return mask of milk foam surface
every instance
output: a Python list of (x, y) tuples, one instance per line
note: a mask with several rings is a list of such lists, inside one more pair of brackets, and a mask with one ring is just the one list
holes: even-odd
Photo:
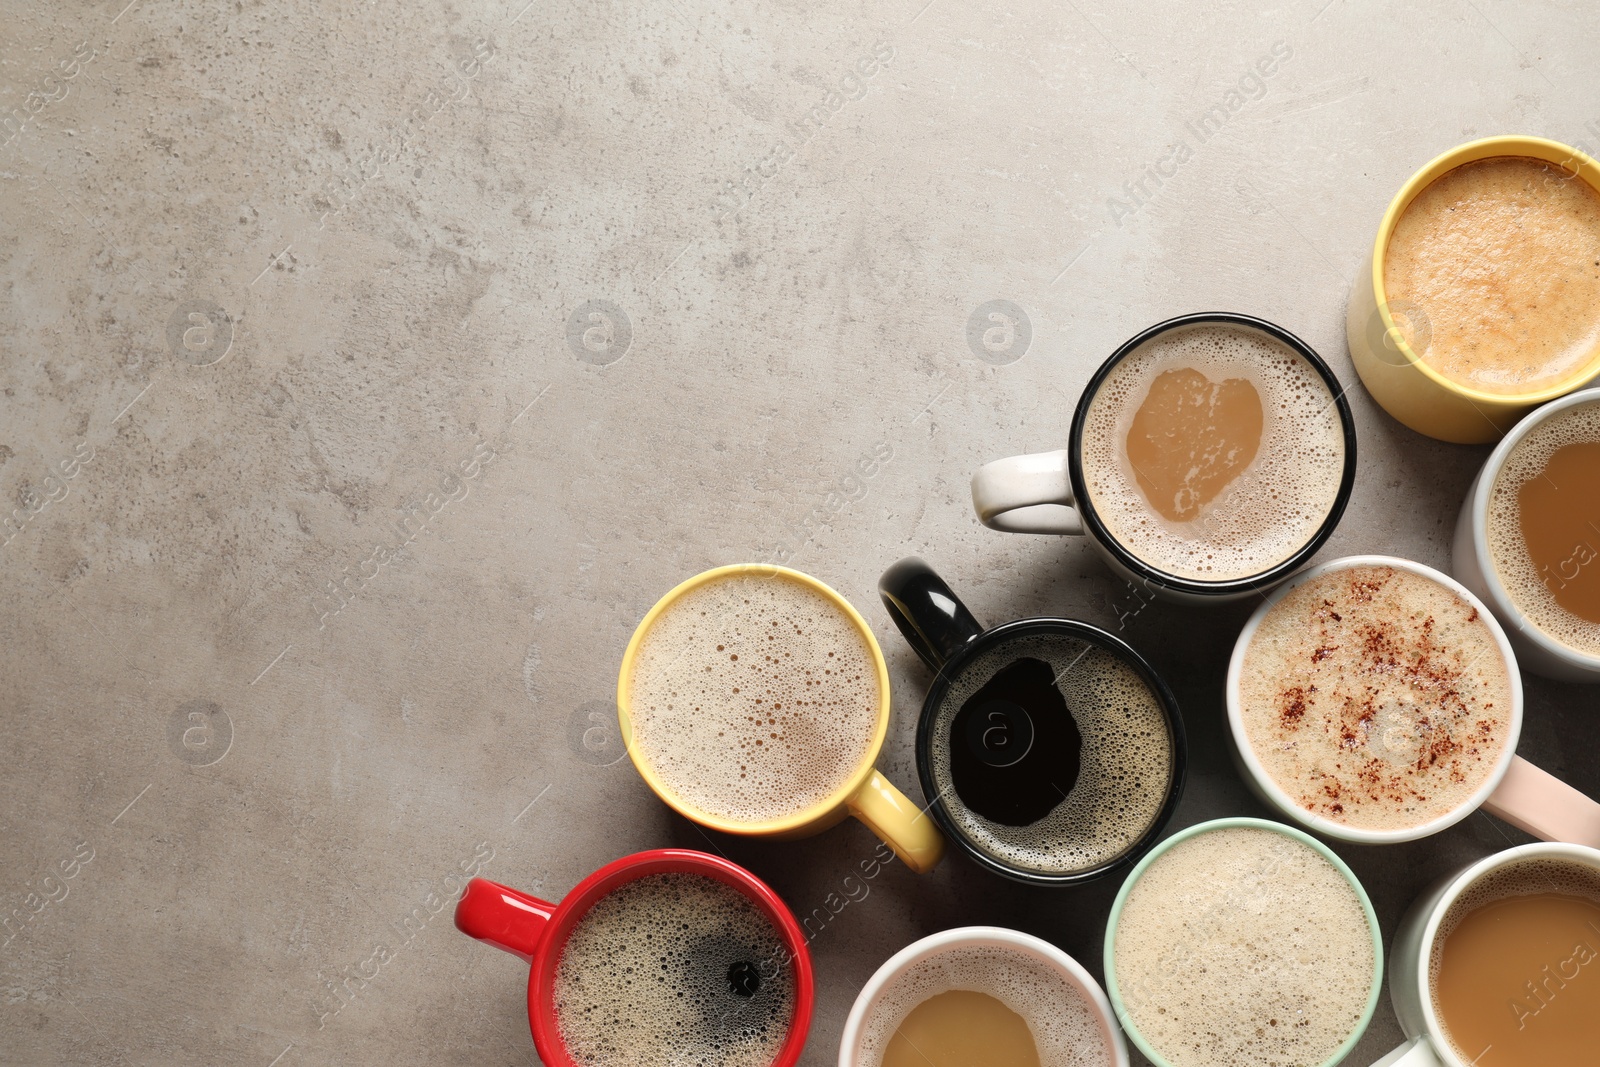
[[(1487, 508), (1486, 541), (1492, 564), (1509, 596), (1528, 622), (1551, 639), (1584, 654), (1600, 655), (1600, 626), (1571, 612), (1559, 604), (1531, 559), (1524, 537), (1517, 497), (1523, 484), (1539, 476), (1553, 455), (1565, 445), (1600, 441), (1600, 403), (1586, 403), (1563, 410), (1529, 431), (1508, 455), (1490, 490)], [(1590, 566), (1600, 566), (1592, 557), (1592, 549), (1600, 549), (1600, 530), (1596, 530), (1585, 546), (1591, 548)]]
[[(1091, 869), (1109, 863), (1135, 845), (1159, 815), (1174, 773), (1173, 744), (1160, 701), (1133, 666), (1098, 646), (1063, 635), (1035, 635), (1009, 641), (970, 661), (953, 680), (933, 721), (930, 769), (948, 814), (976, 846), (1013, 866), (1042, 873), (1065, 873)], [(1068, 795), (1045, 818), (1026, 826), (1008, 826), (985, 819), (955, 801), (950, 766), (951, 724), (962, 704), (1000, 670), (1023, 656), (1042, 660), (1055, 670), (1057, 686), (1082, 735), (1080, 776)]]
[(1114, 934), (1116, 981), (1129, 1021), (1153, 1048), (1177, 1067), (1315, 1067), (1328, 1059), (1359, 1025), (1378, 977), (1370, 927), (1359, 897), (1342, 873), (1311, 847), (1277, 832), (1247, 827), (1216, 829), (1185, 840), (1160, 855), (1142, 874), (1123, 905)]
[(1505, 748), (1512, 720), (1511, 678), (1492, 631), (1473, 606), (1434, 579), (1389, 566), (1357, 566), (1329, 572), (1296, 585), (1268, 611), (1246, 649), (1240, 683), (1242, 721), (1249, 746), (1273, 781), (1303, 809), (1343, 825), (1370, 830), (1410, 829), (1456, 810), (1484, 784)]
[[(555, 1012), (560, 1036), (575, 1061), (585, 1067), (661, 1067), (664, 1063), (697, 1067), (767, 1067), (782, 1047), (794, 1010), (793, 978), (784, 941), (759, 908), (735, 888), (702, 874), (672, 873), (640, 877), (602, 898), (578, 921), (561, 951), (554, 983)], [(751, 997), (735, 994), (727, 978), (730, 966), (753, 965), (762, 979)]]
[(881, 696), (875, 658), (861, 631), (835, 603), (807, 585), (785, 577), (733, 575), (692, 589), (655, 620), (638, 650), (630, 691), (633, 749), (683, 801), (712, 816), (744, 822), (764, 822), (796, 814), (832, 796), (864, 765), (876, 730)]
[(1495, 157), (1461, 165), (1441, 175), (1415, 196), (1397, 221), (1384, 257), (1384, 289), (1390, 304), (1407, 311), (1400, 329), (1415, 350), (1422, 333), (1415, 308), (1428, 325), (1419, 357), (1446, 377), (1472, 388), (1503, 395), (1533, 392), (1561, 384), (1590, 363), (1600, 342), (1600, 194), (1577, 174), (1541, 160), (1523, 157)]
[[(1105, 379), (1086, 413), (1082, 443), (1083, 472), (1092, 506), (1116, 540), (1140, 560), (1165, 573), (1199, 581), (1222, 581), (1252, 576), (1283, 562), (1312, 540), (1336, 503), (1345, 457), (1343, 429), (1333, 396), (1317, 371), (1289, 347), (1261, 331), (1222, 324), (1203, 324), (1165, 332), (1122, 360)], [(1129, 462), (1126, 442), (1134, 416), (1160, 374), (1190, 367), (1218, 384), (1230, 379), (1247, 379), (1259, 394), (1263, 416), (1260, 444), (1253, 459), (1192, 520), (1170, 521), (1152, 509)]]
[(1031, 954), (1009, 946), (970, 944), (950, 946), (913, 964), (885, 984), (862, 1026), (855, 1050), (860, 1063), (877, 1067), (896, 1029), (917, 1006), (932, 997), (953, 990), (967, 990), (991, 995), (1024, 1019), (1031, 1031), (1042, 1067), (1108, 1067), (1113, 1061), (1098, 1013), (1079, 988), (1051, 966)]

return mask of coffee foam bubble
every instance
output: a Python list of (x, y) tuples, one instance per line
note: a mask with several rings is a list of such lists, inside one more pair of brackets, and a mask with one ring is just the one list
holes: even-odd
[[(792, 968), (770, 964), (788, 959), (784, 940), (759, 908), (741, 892), (715, 879), (699, 874), (671, 873), (640, 877), (597, 901), (577, 923), (560, 952), (554, 983), (555, 1016), (563, 1043), (580, 1067), (661, 1067), (664, 1063), (705, 1067), (767, 1067), (787, 1037), (795, 1000)], [(733, 992), (728, 970), (735, 965), (753, 966), (761, 980), (750, 997)]]
[(996, 998), (1024, 1020), (1032, 1036), (1042, 1067), (1108, 1067), (1113, 1062), (1099, 1014), (1085, 993), (1058, 970), (1032, 954), (1010, 945), (982, 944), (953, 944), (913, 963), (892, 978), (877, 995), (868, 1012), (856, 1044), (856, 1060), (866, 1067), (877, 1067), (897, 1029), (918, 1006), (933, 997), (954, 990), (977, 992)]
[(1600, 904), (1600, 870), (1571, 860), (1551, 857), (1528, 857), (1492, 869), (1473, 881), (1449, 906), (1440, 922), (1430, 948), (1429, 965), (1429, 989), (1436, 988), (1445, 942), (1465, 918), (1482, 907), (1513, 897), (1543, 894), (1562, 894), (1587, 898)]
[(732, 575), (698, 587), (683, 595), (653, 622), (638, 651), (630, 688), (631, 746), (679, 798), (711, 816), (742, 822), (763, 822), (795, 815), (835, 795), (864, 764), (876, 732), (881, 695), (875, 657), (855, 622), (828, 597), (791, 578)]
[(1454, 812), (1471, 799), (1495, 769), (1509, 739), (1513, 715), (1511, 677), (1495, 636), (1476, 608), (1436, 580), (1398, 567), (1363, 565), (1334, 570), (1294, 585), (1266, 614), (1246, 647), (1239, 683), (1240, 712), (1246, 740), (1269, 777), (1302, 809), (1342, 825), (1369, 830), (1408, 830)]
[[(1313, 539), (1336, 503), (1345, 459), (1343, 428), (1332, 394), (1318, 372), (1292, 349), (1269, 335), (1250, 328), (1212, 323), (1170, 330), (1149, 341), (1118, 363), (1102, 384), (1087, 411), (1082, 440), (1083, 471), (1091, 504), (1114, 538), (1135, 556), (1161, 572), (1199, 581), (1224, 581), (1256, 575), (1283, 562)], [(1126, 440), (1135, 414), (1160, 373), (1192, 367), (1217, 384), (1234, 377), (1250, 381), (1260, 397), (1263, 416), (1260, 444), (1254, 459), (1192, 520), (1171, 522), (1152, 509), (1129, 462)]]
[(1600, 441), (1600, 402), (1588, 402), (1560, 411), (1529, 431), (1509, 453), (1488, 494), (1486, 536), (1490, 558), (1505, 590), (1528, 623), (1556, 642), (1587, 655), (1600, 655), (1600, 626), (1561, 607), (1544, 582), (1532, 561), (1521, 527), (1519, 492), (1524, 484), (1540, 476), (1555, 453), (1567, 445)]
[[(1174, 774), (1173, 742), (1160, 699), (1134, 667), (1102, 647), (1065, 635), (1031, 635), (1008, 641), (973, 659), (953, 678), (933, 721), (930, 770), (947, 812), (973, 845), (1012, 866), (1036, 872), (1059, 874), (1093, 869), (1111, 862), (1134, 846), (1159, 816)], [(1082, 736), (1080, 776), (1064, 800), (1039, 821), (1026, 826), (1012, 826), (990, 821), (964, 807), (955, 793), (950, 758), (951, 725), (962, 704), (1005, 667), (1026, 656), (1048, 663), (1056, 674), (1056, 684)]]
[(1157, 857), (1132, 887), (1118, 918), (1114, 936), (1115, 971), (1127, 1022), (1175, 1067), (1237, 1067), (1246, 1064), (1280, 1067), (1314, 1067), (1325, 1062), (1360, 1025), (1377, 976), (1371, 928), (1359, 897), (1344, 875), (1312, 847), (1275, 831), (1247, 827), (1216, 829), (1182, 841)]

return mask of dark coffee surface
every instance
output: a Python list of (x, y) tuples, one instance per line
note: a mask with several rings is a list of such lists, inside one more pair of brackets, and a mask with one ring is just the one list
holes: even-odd
[(966, 807), (989, 820), (1011, 826), (1024, 826), (1037, 822), (1067, 798), (1079, 776), (1082, 735), (1055, 681), (1055, 669), (1035, 658), (1022, 658), (996, 672), (993, 678), (964, 702), (950, 725), (951, 772), (957, 796)]
[(1013, 632), (958, 664), (929, 722), (928, 775), (946, 817), (967, 844), (1007, 869), (1046, 876), (1073, 875), (1113, 863), (1136, 845), (1159, 816), (1176, 769), (1173, 741), (1161, 701), (1135, 666), (1107, 648), (1087, 642), (1073, 629), (1045, 629)]

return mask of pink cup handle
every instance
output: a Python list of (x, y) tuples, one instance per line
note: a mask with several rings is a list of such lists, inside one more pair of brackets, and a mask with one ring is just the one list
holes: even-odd
[(1600, 848), (1600, 804), (1517, 755), (1502, 782), (1485, 803), (1484, 810), (1543, 840), (1585, 845)]
[(508, 952), (530, 963), (543, 940), (546, 927), (556, 907), (550, 903), (482, 878), (472, 878), (455, 910), (455, 924), (463, 933)]

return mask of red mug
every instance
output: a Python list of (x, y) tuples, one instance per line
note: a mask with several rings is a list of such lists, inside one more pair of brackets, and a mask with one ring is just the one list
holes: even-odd
[(562, 951), (575, 926), (594, 904), (624, 885), (650, 874), (687, 873), (712, 878), (740, 892), (758, 908), (778, 933), (785, 946), (784, 959), (765, 961), (765, 967), (790, 967), (794, 988), (794, 1006), (788, 1032), (770, 1067), (794, 1067), (806, 1042), (813, 1006), (813, 972), (806, 939), (794, 916), (774, 891), (748, 871), (724, 859), (689, 849), (661, 849), (637, 853), (614, 861), (585, 878), (556, 905), (481, 878), (472, 878), (455, 910), (455, 926), (464, 933), (510, 953), (529, 963), (528, 1012), (531, 1031), (541, 1061), (548, 1067), (581, 1067), (566, 1049), (557, 1024), (554, 999), (555, 974)]

